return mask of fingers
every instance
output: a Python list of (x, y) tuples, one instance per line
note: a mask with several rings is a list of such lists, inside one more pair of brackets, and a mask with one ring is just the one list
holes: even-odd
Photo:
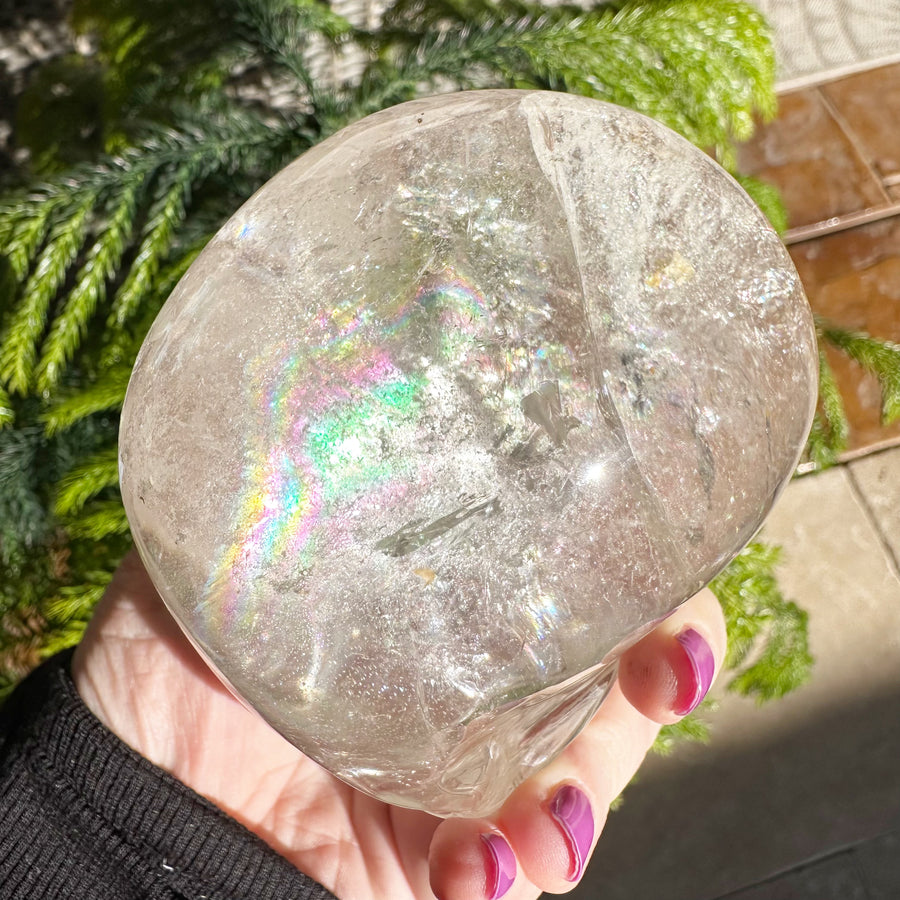
[(697, 706), (709, 687), (725, 653), (725, 629), (720, 607), (710, 591), (700, 592), (622, 657), (619, 678), (592, 721), (555, 761), (522, 784), (494, 816), (479, 820), (446, 820), (435, 832), (430, 851), (431, 886), (439, 900), (472, 900), (476, 898), (519, 900), (537, 897), (540, 892), (563, 893), (573, 888), (583, 874), (612, 803), (630, 781), (657, 735), (660, 723), (673, 722)]
[(500, 897), (516, 900), (520, 897), (534, 897), (538, 892), (521, 877), (514, 852), (507, 839), (490, 820), (447, 819), (439, 825), (432, 842), (429, 857), (432, 890), (440, 900), (496, 900)]
[(695, 709), (707, 693), (725, 653), (726, 643), (725, 627), (719, 604), (712, 592), (705, 588), (663, 622), (652, 632), (623, 655), (619, 669), (619, 683), (624, 694), (632, 705), (650, 719), (661, 724), (673, 723)]

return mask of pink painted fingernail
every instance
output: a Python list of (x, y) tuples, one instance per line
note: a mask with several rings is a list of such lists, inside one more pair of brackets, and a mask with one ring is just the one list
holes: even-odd
[(517, 870), (515, 855), (507, 841), (500, 834), (493, 833), (480, 835), (486, 849), (486, 862), (487, 892), (488, 900), (496, 900), (505, 895), (515, 881)]
[(709, 644), (697, 631), (691, 628), (686, 628), (675, 637), (684, 650), (689, 666), (689, 675), (686, 683), (680, 686), (674, 711), (676, 715), (686, 715), (695, 709), (706, 695), (712, 683), (715, 671), (715, 660)]
[(549, 805), (550, 814), (559, 825), (568, 843), (572, 861), (572, 867), (566, 879), (573, 882), (579, 880), (584, 871), (594, 837), (594, 821), (589, 800), (583, 791), (571, 785), (565, 785), (556, 792)]

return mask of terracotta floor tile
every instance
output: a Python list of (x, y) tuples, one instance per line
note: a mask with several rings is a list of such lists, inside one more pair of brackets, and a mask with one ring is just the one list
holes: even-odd
[[(814, 312), (845, 328), (867, 332), (877, 337), (900, 343), (900, 218), (893, 218), (793, 246), (790, 250), (801, 277)], [(856, 453), (865, 449), (900, 441), (900, 422), (886, 427), (881, 424), (881, 390), (875, 377), (864, 372), (859, 365), (832, 348), (828, 348), (828, 357), (842, 391), (851, 428), (850, 451)]]
[(818, 89), (813, 88), (781, 95), (778, 119), (761, 129), (753, 140), (739, 149), (739, 163), (741, 171), (773, 183), (781, 192), (788, 210), (790, 227), (799, 227), (887, 203), (887, 197), (878, 181), (860, 158), (849, 139), (832, 116)]
[(855, 74), (823, 85), (821, 89), (852, 131), (863, 149), (864, 155), (882, 177), (900, 172), (900, 84), (900, 63)]

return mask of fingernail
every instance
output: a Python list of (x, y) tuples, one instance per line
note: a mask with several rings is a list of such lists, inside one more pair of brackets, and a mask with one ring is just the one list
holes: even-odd
[(680, 688), (674, 711), (676, 715), (686, 715), (695, 709), (706, 695), (712, 683), (715, 670), (715, 661), (711, 648), (704, 638), (695, 629), (687, 628), (678, 634), (676, 639), (684, 650), (690, 667), (690, 677), (686, 685)]
[(506, 840), (500, 834), (493, 833), (480, 836), (487, 850), (486, 856), (487, 895), (489, 900), (495, 900), (505, 895), (515, 881), (517, 870), (515, 855)]
[(559, 824), (569, 846), (572, 860), (572, 867), (566, 879), (573, 882), (578, 880), (584, 871), (593, 840), (594, 832), (594, 821), (589, 800), (583, 791), (571, 785), (564, 785), (556, 793), (550, 803), (549, 810), (555, 821)]

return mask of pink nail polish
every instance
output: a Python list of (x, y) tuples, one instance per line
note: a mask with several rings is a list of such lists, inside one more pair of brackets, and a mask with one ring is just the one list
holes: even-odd
[(488, 900), (496, 900), (506, 894), (516, 879), (517, 868), (515, 856), (508, 842), (500, 834), (493, 833), (480, 836), (486, 849), (486, 862), (487, 894)]
[(565, 785), (556, 792), (550, 803), (549, 810), (551, 815), (559, 825), (568, 843), (572, 861), (571, 869), (565, 878), (573, 882), (579, 880), (584, 871), (593, 841), (594, 831), (594, 821), (589, 801), (584, 792), (572, 785)]
[(695, 709), (706, 695), (712, 683), (715, 671), (715, 661), (711, 648), (704, 638), (695, 629), (687, 628), (677, 635), (676, 639), (685, 652), (689, 668), (689, 682), (680, 688), (674, 711), (676, 715), (686, 715)]

